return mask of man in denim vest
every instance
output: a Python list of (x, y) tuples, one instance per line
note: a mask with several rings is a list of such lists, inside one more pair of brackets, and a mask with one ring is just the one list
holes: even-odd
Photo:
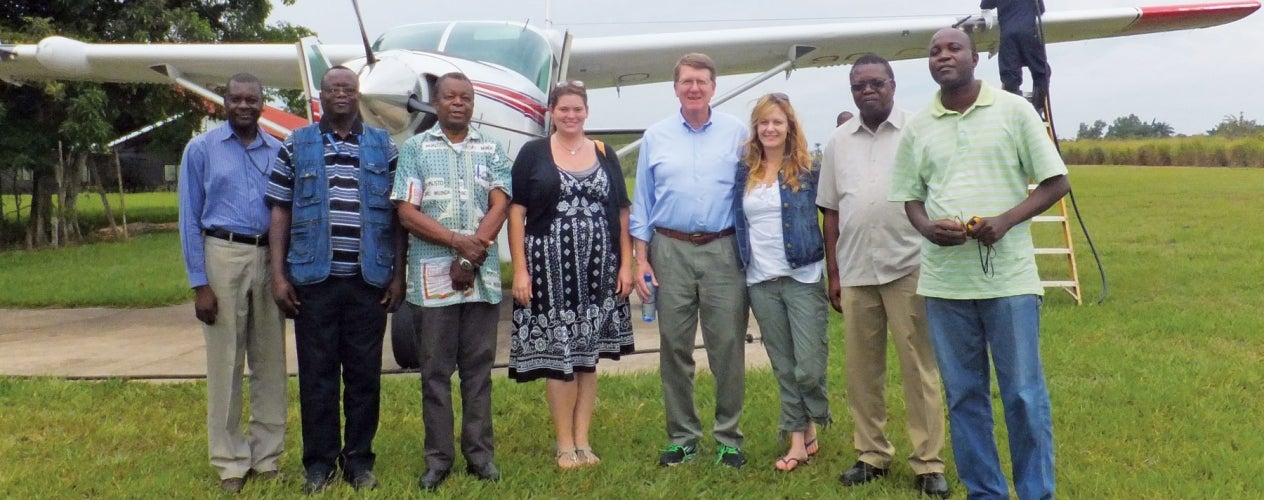
[[(322, 78), (320, 99), (324, 114), (320, 123), (297, 129), (284, 143), (271, 175), (267, 196), (272, 209), (271, 260), (274, 299), (286, 315), (294, 319), (298, 357), (305, 482), (304, 493), (323, 491), (338, 467), (355, 489), (375, 489), (373, 440), (378, 425), (382, 347), (387, 313), (396, 310), (403, 298), (404, 238), (389, 198), (397, 152), (386, 131), (362, 124), (359, 116), (357, 75), (341, 65), (332, 69)], [(339, 375), (345, 383), (345, 441), (340, 436)]]

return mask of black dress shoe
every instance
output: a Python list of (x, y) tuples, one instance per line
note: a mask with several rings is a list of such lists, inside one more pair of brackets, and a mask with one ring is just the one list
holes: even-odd
[(355, 490), (372, 490), (378, 488), (379, 484), (374, 474), (369, 470), (363, 470), (353, 474), (349, 481)]
[(839, 480), (844, 486), (851, 486), (863, 484), (871, 481), (883, 476), (887, 473), (887, 469), (879, 468), (871, 465), (862, 461), (857, 461), (853, 466), (845, 471), (840, 475)]
[(495, 482), (499, 481), (501, 476), (497, 467), (491, 462), (478, 465), (470, 464), (466, 469), (468, 473), (477, 477), (478, 479), (486, 481)]
[(302, 489), (303, 494), (311, 495), (319, 493), (326, 489), (330, 482), (333, 476), (332, 471), (308, 471), (305, 476), (305, 480)]
[(924, 495), (940, 498), (948, 498), (950, 494), (947, 481), (942, 473), (927, 473), (918, 475), (915, 477), (915, 487)]
[(436, 490), (441, 483), (446, 479), (450, 471), (449, 469), (438, 469), (428, 468), (424, 474), (419, 479), (419, 486), (422, 490), (431, 491)]

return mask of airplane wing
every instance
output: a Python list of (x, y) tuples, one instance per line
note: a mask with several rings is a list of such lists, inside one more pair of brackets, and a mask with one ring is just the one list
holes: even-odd
[[(818, 67), (846, 64), (865, 52), (874, 52), (892, 60), (925, 57), (927, 42), (935, 30), (961, 22), (967, 15), (956, 17), (926, 18), (603, 37), (574, 39), (569, 63), (570, 77), (583, 80), (589, 88), (615, 87), (671, 80), (672, 63), (685, 52), (705, 52), (721, 63), (721, 74), (760, 73), (783, 62), (794, 47), (815, 47), (796, 61), (796, 67)], [(270, 88), (303, 89), (299, 64), (300, 52), (296, 44), (89, 44), (61, 37), (49, 37), (34, 45), (0, 45), (0, 80), (84, 80), (109, 82), (170, 83), (170, 79), (154, 68), (175, 68), (185, 79), (202, 84), (222, 84), (233, 74), (244, 71), (254, 73)], [(1215, 26), (1244, 18), (1260, 8), (1260, 0), (1129, 8), (1111, 8), (1047, 13), (1043, 18), (1047, 40), (1056, 42), (1125, 36)], [(364, 53), (358, 45), (321, 45), (321, 51), (333, 65), (359, 57)], [(976, 39), (981, 51), (995, 50), (998, 33), (994, 28), (980, 32)]]
[[(968, 16), (926, 18), (669, 33), (574, 39), (570, 59), (570, 77), (584, 81), (589, 88), (615, 87), (672, 80), (673, 62), (686, 52), (704, 52), (716, 60), (722, 75), (763, 72), (785, 61), (793, 48), (816, 47), (796, 61), (796, 68), (819, 67), (847, 64), (866, 52), (874, 52), (890, 60), (925, 58), (929, 39), (940, 28), (955, 25)], [(1128, 8), (1109, 8), (1045, 13), (1043, 19), (1046, 38), (1049, 43), (1125, 36), (1209, 27), (1229, 23), (1250, 15), (1261, 7), (1259, 0)], [(976, 33), (976, 43), (980, 52), (995, 52), (999, 34), (996, 28)]]
[[(179, 70), (182, 77), (199, 84), (222, 85), (235, 73), (249, 72), (258, 76), (266, 87), (286, 89), (303, 89), (300, 69), (300, 52), (297, 44), (90, 44), (54, 35), (34, 45), (0, 45), (0, 80), (11, 81), (46, 80), (78, 80), (123, 83), (172, 83), (161, 68), (170, 67)], [(324, 45), (320, 48), (333, 64), (363, 56), (363, 48), (355, 45)]]

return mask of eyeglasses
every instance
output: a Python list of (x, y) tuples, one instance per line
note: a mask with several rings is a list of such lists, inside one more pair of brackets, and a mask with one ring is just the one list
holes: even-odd
[(779, 92), (769, 93), (768, 95), (771, 99), (778, 100), (786, 103), (790, 103), (790, 99), (785, 93)]
[(338, 95), (353, 95), (357, 94), (358, 90), (353, 87), (335, 87), (331, 88), (321, 88), (321, 94)]
[(850, 87), (852, 92), (863, 92), (868, 87), (878, 91), (885, 88), (890, 81), (889, 79), (876, 79), (863, 82), (852, 83)]
[(555, 87), (560, 88), (572, 87), (583, 88), (585, 87), (584, 82), (579, 80), (569, 80), (558, 82)]

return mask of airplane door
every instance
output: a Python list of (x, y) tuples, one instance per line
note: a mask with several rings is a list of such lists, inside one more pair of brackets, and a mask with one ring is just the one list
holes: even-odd
[[(558, 70), (556, 76), (553, 80), (554, 84), (566, 81), (569, 69), (569, 59), (571, 52), (571, 46), (573, 37), (567, 30), (563, 36), (563, 41), (558, 60)], [(545, 118), (545, 130), (546, 135), (552, 131), (551, 121), (552, 117), (550, 111)], [(553, 88), (548, 88), (545, 93), (551, 93)]]
[(319, 83), (331, 66), (330, 62), (320, 49), (320, 41), (315, 37), (304, 37), (298, 43), (298, 47), (301, 54), (300, 63), (301, 79), (307, 99), (308, 118), (309, 122), (319, 121), (322, 113), (320, 106), (318, 93)]

